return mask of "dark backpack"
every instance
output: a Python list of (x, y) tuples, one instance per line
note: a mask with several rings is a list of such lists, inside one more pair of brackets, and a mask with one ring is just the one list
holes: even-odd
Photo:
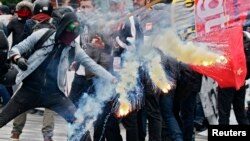
[(46, 21), (42, 22), (35, 21), (34, 20), (35, 24), (32, 28), (33, 32), (43, 28), (55, 29), (54, 30), (57, 28), (51, 23)]
[[(54, 33), (56, 29), (54, 25), (48, 21), (39, 22), (31, 19), (30, 20), (26, 22), (28, 26), (27, 27), (27, 28), (31, 28), (26, 31), (26, 35), (27, 34), (31, 34), (36, 31), (43, 28), (49, 28), (49, 29), (38, 41), (34, 46), (34, 48), (26, 52), (23, 56), (24, 58), (28, 59), (30, 56), (31, 55), (37, 50), (41, 48), (44, 42)], [(27, 32), (28, 31), (30, 30), (31, 33)]]
[(44, 46), (42, 46), (47, 39), (56, 31), (52, 29), (49, 29), (48, 31), (44, 33), (44, 35), (40, 38), (36, 44), (35, 44), (33, 49), (31, 49), (24, 54), (23, 57), (27, 59), (37, 50), (43, 47)]

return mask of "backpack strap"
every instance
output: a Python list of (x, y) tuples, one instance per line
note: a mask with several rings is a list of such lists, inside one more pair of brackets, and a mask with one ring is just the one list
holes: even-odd
[(55, 32), (55, 30), (49, 29), (48, 31), (44, 33), (44, 34), (38, 41), (34, 46), (34, 51), (35, 51), (42, 48), (43, 43)]
[(44, 33), (42, 37), (38, 40), (36, 44), (35, 44), (33, 49), (31, 49), (24, 54), (23, 57), (27, 59), (37, 50), (42, 48), (44, 46), (42, 46), (45, 41), (56, 31), (54, 30), (50, 29)]

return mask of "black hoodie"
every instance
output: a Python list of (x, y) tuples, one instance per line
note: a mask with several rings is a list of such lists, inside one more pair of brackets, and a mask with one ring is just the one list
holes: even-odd
[(68, 25), (72, 22), (77, 21), (78, 21), (77, 15), (75, 13), (71, 12), (67, 13), (63, 16), (58, 25), (57, 32), (56, 30), (55, 40), (57, 41), (67, 26)]

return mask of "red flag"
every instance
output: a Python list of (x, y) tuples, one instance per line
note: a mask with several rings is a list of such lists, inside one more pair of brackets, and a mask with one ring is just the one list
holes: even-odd
[(246, 67), (246, 61), (243, 48), (242, 35), (242, 28), (240, 27), (233, 27), (235, 28), (230, 28), (223, 30), (220, 32), (216, 32), (207, 34), (198, 38), (197, 40), (199, 41), (217, 44), (214, 46), (209, 46), (212, 48), (223, 53), (229, 62), (224, 65), (218, 64), (210, 67), (198, 66), (192, 66), (192, 68), (200, 73), (208, 76), (212, 78), (217, 81), (218, 85), (222, 88), (229, 87), (234, 87), (237, 89), (244, 85), (247, 70)]
[(245, 56), (243, 48), (243, 37), (242, 26), (245, 21), (247, 13), (250, 9), (250, 0), (173, 0), (173, 4), (172, 8), (173, 12), (173, 25), (182, 40), (193, 39), (197, 41), (206, 42), (213, 45), (210, 46), (211, 49), (222, 53), (229, 61), (225, 64), (217, 64), (213, 66), (208, 67), (202, 66), (191, 66), (194, 70), (210, 77), (217, 81), (219, 86), (223, 88), (228, 87), (234, 87), (237, 89), (244, 85), (245, 81), (246, 71), (246, 63)]
[(237, 89), (244, 85), (247, 70), (245, 57), (243, 45), (243, 38), (242, 25), (245, 21), (247, 13), (250, 8), (250, 0), (196, 0), (195, 11), (195, 15), (197, 36), (197, 40), (215, 44), (216, 46), (213, 47), (215, 50), (223, 52), (228, 61), (228, 63), (224, 65), (217, 65), (210, 67), (193, 66), (193, 69), (212, 78), (217, 81), (218, 85), (223, 88), (228, 87), (234, 87)]

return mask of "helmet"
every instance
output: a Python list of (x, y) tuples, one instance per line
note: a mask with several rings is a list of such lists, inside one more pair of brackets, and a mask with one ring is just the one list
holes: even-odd
[(51, 0), (37, 0), (34, 2), (33, 13), (35, 15), (41, 13), (47, 13), (45, 14), (51, 15), (52, 11), (53, 11), (53, 7), (51, 2), (49, 1)]

